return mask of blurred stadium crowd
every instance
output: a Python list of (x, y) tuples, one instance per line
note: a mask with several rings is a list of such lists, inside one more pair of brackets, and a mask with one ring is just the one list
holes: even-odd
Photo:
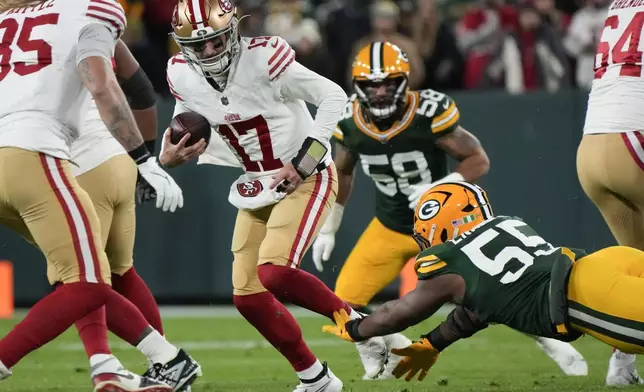
[[(350, 67), (353, 56), (364, 43), (373, 40), (385, 40), (396, 44), (408, 54), (412, 71), (410, 82), (411, 88), (431, 88), (444, 91), (492, 89), (504, 89), (513, 94), (536, 90), (556, 91), (563, 88), (577, 87), (588, 89), (593, 79), (593, 65), (597, 46), (610, 0), (296, 0), (237, 0), (238, 15), (244, 17), (240, 24), (243, 36), (279, 35), (285, 38), (296, 51), (299, 62), (334, 81), (350, 91)], [(178, 50), (169, 34), (175, 0), (120, 0), (127, 11), (129, 27), (124, 38), (161, 95), (170, 97), (165, 76), (166, 61)]]

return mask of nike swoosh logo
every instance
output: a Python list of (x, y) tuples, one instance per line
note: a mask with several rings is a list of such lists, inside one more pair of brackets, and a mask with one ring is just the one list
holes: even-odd
[(114, 360), (114, 358), (109, 358), (96, 364), (90, 367), (90, 374), (93, 374), (95, 370), (97, 370), (102, 366), (107, 363)]
[(311, 392), (319, 392), (324, 390), (331, 382), (331, 380), (328, 381), (328, 382), (323, 385), (319, 388), (314, 391)]
[(444, 109), (445, 109), (449, 108), (450, 104), (450, 103), (451, 102), (447, 101), (442, 105)]
[(126, 373), (120, 373), (116, 374), (118, 377), (131, 380), (134, 380), (135, 378), (132, 374)]

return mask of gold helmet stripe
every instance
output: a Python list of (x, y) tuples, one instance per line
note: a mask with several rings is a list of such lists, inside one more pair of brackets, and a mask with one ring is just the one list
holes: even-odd
[(384, 47), (382, 42), (373, 42), (370, 46), (370, 59), (371, 73), (374, 74), (382, 73), (384, 71), (383, 67), (384, 59)]

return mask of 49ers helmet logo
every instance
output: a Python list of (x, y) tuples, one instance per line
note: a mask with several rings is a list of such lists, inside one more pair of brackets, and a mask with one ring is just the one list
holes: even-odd
[(231, 0), (218, 0), (220, 8), (226, 13), (232, 12), (233, 8), (233, 6)]
[(242, 197), (254, 197), (258, 195), (263, 189), (263, 184), (259, 181), (255, 180), (255, 181), (246, 182), (246, 183), (237, 184), (237, 189), (239, 193)]
[(436, 199), (431, 199), (426, 201), (419, 207), (418, 212), (418, 218), (421, 220), (428, 220), (433, 218), (437, 215), (440, 210), (440, 204)]

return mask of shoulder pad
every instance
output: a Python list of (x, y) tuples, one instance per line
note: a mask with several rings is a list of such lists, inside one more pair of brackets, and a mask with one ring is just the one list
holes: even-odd
[(189, 67), (186, 61), (180, 52), (169, 59), (167, 65), (167, 80), (170, 92), (178, 101), (185, 101), (180, 93), (181, 89), (181, 73), (186, 71), (185, 70)]
[(356, 98), (356, 94), (352, 94), (347, 101), (344, 107), (337, 125), (332, 136), (337, 140), (343, 143), (344, 139), (344, 133), (351, 125), (347, 126), (347, 122), (353, 122), (353, 110), (354, 102)]
[(295, 52), (284, 39), (278, 36), (263, 36), (251, 38), (246, 48), (249, 52), (255, 54), (257, 63), (262, 66), (266, 66), (268, 76), (270, 81), (277, 80), (295, 60)]
[(426, 89), (418, 91), (419, 97), (419, 105), (417, 110), (417, 114), (425, 116), (431, 120), (431, 129), (433, 134), (439, 134), (449, 132), (457, 127), (460, 117), (460, 113), (453, 99), (446, 94), (430, 89)]
[(350, 96), (345, 105), (342, 112), (340, 121), (346, 120), (348, 119), (352, 119), (354, 114), (353, 111), (354, 102), (356, 98), (356, 97), (355, 93), (354, 95)]
[(115, 40), (119, 39), (125, 31), (127, 25), (125, 13), (119, 1), (115, 0), (89, 0), (85, 9), (85, 14), (88, 23), (98, 23), (108, 28)]
[(446, 266), (446, 262), (441, 260), (438, 256), (427, 251), (420, 253), (416, 258), (414, 268), (417, 274), (428, 274), (432, 272), (436, 271)]

